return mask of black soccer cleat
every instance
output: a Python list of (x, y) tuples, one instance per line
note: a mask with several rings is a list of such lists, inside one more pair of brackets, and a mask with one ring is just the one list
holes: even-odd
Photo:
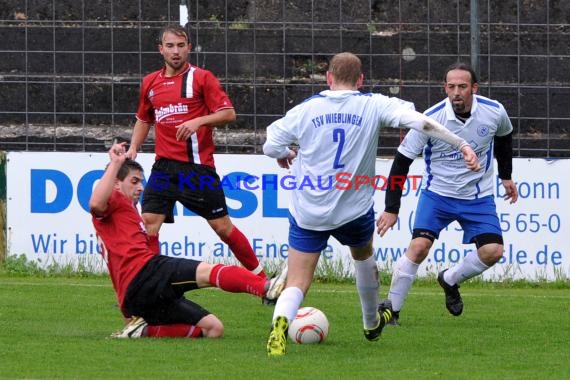
[(459, 285), (456, 284), (452, 286), (446, 283), (443, 276), (444, 272), (448, 269), (445, 269), (439, 273), (437, 278), (438, 282), (443, 289), (445, 293), (445, 300), (447, 309), (452, 315), (457, 316), (461, 315), (463, 310), (463, 302), (461, 296), (459, 292)]
[(378, 322), (377, 326), (371, 329), (364, 329), (364, 335), (367, 340), (372, 341), (377, 341), (380, 337), (383, 329), (387, 323), (392, 317), (391, 300), (386, 300), (378, 305)]
[(392, 317), (388, 320), (386, 324), (392, 326), (398, 326), (400, 325), (399, 320), (399, 311), (395, 311), (390, 308), (392, 308), (391, 304), (391, 300), (387, 299), (378, 304), (381, 309), (388, 309), (392, 310)]

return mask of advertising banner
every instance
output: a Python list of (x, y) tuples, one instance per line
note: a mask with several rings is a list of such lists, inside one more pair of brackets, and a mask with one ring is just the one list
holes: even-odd
[[(7, 158), (7, 255), (22, 255), (44, 267), (53, 264), (79, 266), (95, 271), (105, 271), (87, 205), (93, 186), (101, 176), (108, 161), (107, 153), (71, 153), (9, 152)], [(505, 251), (501, 261), (482, 276), (490, 280), (514, 279), (543, 280), (566, 279), (570, 277), (570, 208), (563, 204), (570, 204), (570, 179), (561, 173), (570, 173), (570, 160), (515, 159), (513, 174), (519, 193), (519, 201), (512, 205), (502, 199), (504, 190), (499, 179), (495, 177), (495, 192), (498, 215), (504, 235)], [(289, 171), (279, 168), (275, 160), (261, 155), (216, 155), (216, 166), (222, 182), (232, 220), (247, 236), (261, 262), (282, 262), (288, 255), (288, 230), (287, 207), (291, 189), (306, 186), (324, 186), (303, 178), (294, 178)], [(210, 228), (206, 221), (177, 204), (175, 208), (175, 223), (163, 225), (160, 236), (162, 255), (216, 262), (235, 262), (232, 253)], [(394, 261), (405, 252), (410, 240), (424, 162), (420, 158), (413, 163), (406, 181), (398, 223), (382, 238), (374, 236), (374, 254), (380, 268), (390, 270)], [(473, 244), (462, 245), (462, 231), (457, 223), (451, 223), (434, 243), (429, 255), (420, 268), (418, 276), (434, 275), (440, 270), (454, 265), (476, 248)], [(370, 179), (343, 177), (340, 190), (358, 186), (375, 186), (375, 215), (384, 209), (384, 190), (392, 160), (376, 159), (376, 177)], [(322, 252), (321, 261), (334, 263), (352, 274), (352, 266), (348, 250), (331, 237), (328, 247)], [(154, 154), (140, 154), (137, 158), (149, 176)]]

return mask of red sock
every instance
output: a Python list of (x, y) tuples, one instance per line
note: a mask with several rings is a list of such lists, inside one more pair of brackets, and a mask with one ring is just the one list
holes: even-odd
[(159, 238), (158, 234), (156, 235), (148, 235), (148, 245), (150, 250), (154, 253), (160, 254), (160, 247)]
[(241, 267), (218, 264), (211, 270), (209, 281), (211, 285), (219, 288), (225, 291), (236, 293), (249, 293), (260, 297), (264, 295), (266, 291), (267, 280), (256, 275)]
[(147, 336), (156, 338), (161, 337), (170, 337), (193, 338), (199, 338), (203, 336), (201, 328), (193, 325), (187, 324), (173, 324), (171, 325), (165, 325), (147, 326)]
[(234, 226), (229, 236), (223, 241), (227, 244), (238, 260), (247, 270), (255, 272), (255, 274), (263, 278), (266, 278), (266, 274), (260, 266), (259, 261), (254, 252), (249, 242), (243, 233), (238, 228)]

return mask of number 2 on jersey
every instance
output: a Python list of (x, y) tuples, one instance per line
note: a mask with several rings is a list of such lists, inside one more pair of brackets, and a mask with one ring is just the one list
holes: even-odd
[(333, 142), (338, 143), (338, 145), (333, 165), (333, 169), (337, 169), (344, 168), (345, 165), (340, 163), (340, 160), (345, 140), (345, 130), (340, 128), (337, 128), (333, 130)]

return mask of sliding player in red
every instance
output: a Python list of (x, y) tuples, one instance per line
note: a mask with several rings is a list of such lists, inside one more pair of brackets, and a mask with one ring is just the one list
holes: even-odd
[(100, 241), (102, 255), (106, 262), (122, 313), (130, 321), (121, 332), (114, 334), (117, 338), (160, 337), (205, 337), (216, 338), (223, 335), (223, 324), (214, 314), (184, 297), (184, 293), (195, 289), (214, 286), (229, 292), (248, 293), (260, 297), (268, 297), (268, 292), (277, 298), (279, 292), (275, 287), (280, 276), (276, 276), (270, 281), (241, 267), (207, 263), (189, 259), (175, 258), (160, 255), (157, 235), (148, 235), (136, 205), (143, 190), (143, 170), (139, 163), (127, 158), (124, 143), (112, 145), (109, 153), (110, 161), (103, 176), (94, 189), (89, 203), (93, 223)]

